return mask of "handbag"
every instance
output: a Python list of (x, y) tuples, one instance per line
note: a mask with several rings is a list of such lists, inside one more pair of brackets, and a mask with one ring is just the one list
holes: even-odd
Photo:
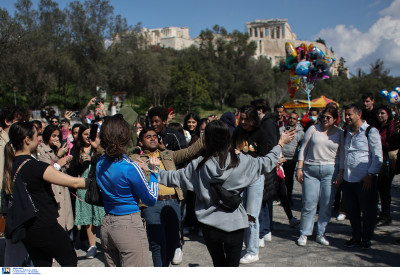
[(278, 179), (281, 181), (285, 179), (285, 175), (283, 167), (280, 165), (278, 165), (276, 170), (277, 172)]
[(396, 168), (397, 157), (399, 149), (396, 150), (388, 151), (388, 155), (390, 166), (392, 169), (393, 170), (397, 169)]
[[(97, 183), (96, 176), (96, 165), (91, 164), (89, 168), (89, 174), (88, 176), (89, 182), (87, 191), (85, 195), (85, 202), (92, 205), (99, 206), (104, 206), (104, 204), (102, 196), (102, 192), (100, 188)], [(93, 157), (92, 162), (96, 163), (97, 161), (96, 157)]]
[(223, 210), (228, 212), (232, 212), (236, 210), (242, 202), (242, 197), (238, 194), (234, 194), (230, 191), (226, 189), (222, 186), (223, 182), (219, 181), (215, 182), (210, 182), (210, 197), (212, 202), (216, 205)]
[(1, 215), (0, 218), (0, 237), (4, 237), (5, 228), (6, 220), (5, 216)]
[(102, 196), (102, 192), (100, 188), (97, 183), (96, 179), (94, 178), (90, 178), (87, 191), (85, 195), (85, 202), (92, 205), (100, 206), (104, 206), (104, 204)]

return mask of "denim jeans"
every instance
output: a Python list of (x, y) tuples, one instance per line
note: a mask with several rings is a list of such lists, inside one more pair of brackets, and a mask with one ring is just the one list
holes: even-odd
[(316, 212), (318, 202), (319, 204), (318, 224), (317, 233), (319, 235), (324, 235), (326, 227), (331, 217), (331, 209), (335, 195), (336, 187), (333, 182), (334, 181), (338, 171), (338, 167), (334, 165), (307, 165), (305, 164), (303, 168), (302, 201), (303, 206), (301, 212), (300, 235), (312, 236)]
[(180, 236), (179, 232), (180, 228), (180, 223), (181, 211), (179, 203), (176, 199), (172, 199), (168, 200), (158, 200), (155, 206), (144, 208), (142, 211), (142, 216), (146, 222), (146, 228), (149, 245), (152, 256), (154, 267), (168, 267), (174, 256), (175, 249), (180, 247)]
[(244, 241), (246, 245), (246, 253), (253, 255), (258, 255), (259, 237), (259, 223), (258, 219), (261, 209), (262, 200), (264, 184), (264, 177), (262, 174), (259, 178), (248, 186), (243, 193), (243, 200), (248, 216), (254, 217), (254, 222), (249, 222), (249, 227), (245, 229), (245, 236)]
[(269, 207), (269, 203), (270, 201), (272, 205), (272, 200), (270, 200), (265, 203), (265, 206), (262, 206), (261, 209), (259, 217), (259, 239), (265, 238), (264, 237), (264, 236), (271, 232)]

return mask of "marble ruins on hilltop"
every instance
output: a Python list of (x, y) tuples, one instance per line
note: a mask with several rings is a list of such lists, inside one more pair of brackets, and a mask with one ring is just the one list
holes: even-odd
[[(247, 22), (246, 25), (250, 40), (255, 42), (257, 46), (255, 57), (265, 56), (271, 60), (272, 66), (277, 66), (281, 61), (286, 59), (285, 50), (285, 43), (290, 42), (296, 47), (303, 43), (308, 45), (312, 43), (323, 51), (328, 57), (335, 58), (336, 60), (332, 67), (330, 72), (334, 75), (338, 74), (338, 66), (339, 60), (330, 49), (327, 48), (324, 44), (312, 41), (298, 40), (296, 34), (293, 33), (287, 19), (268, 19), (264, 20), (255, 20), (251, 22)], [(143, 27), (142, 32), (151, 45), (158, 45), (162, 47), (168, 47), (179, 50), (189, 47), (192, 45), (198, 45), (199, 41), (198, 38), (191, 39), (189, 35), (189, 27), (167, 27), (165, 28), (147, 29)]]

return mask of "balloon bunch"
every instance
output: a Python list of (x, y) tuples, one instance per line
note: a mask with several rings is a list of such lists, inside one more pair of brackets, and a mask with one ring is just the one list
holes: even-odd
[(386, 98), (389, 104), (397, 105), (400, 101), (400, 87), (395, 87), (393, 91), (387, 92), (389, 91), (385, 90), (380, 91), (380, 95), (384, 98)]
[(280, 70), (283, 72), (289, 69), (289, 80), (287, 84), (290, 97), (293, 98), (295, 93), (301, 88), (309, 97), (312, 88), (317, 80), (328, 79), (331, 66), (334, 63), (335, 59), (327, 57), (320, 49), (312, 44), (308, 45), (302, 43), (299, 47), (295, 48), (292, 43), (286, 42), (285, 44), (286, 60), (280, 64)]

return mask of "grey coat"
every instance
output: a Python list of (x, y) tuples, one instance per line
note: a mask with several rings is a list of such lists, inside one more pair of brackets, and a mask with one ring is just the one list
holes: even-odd
[(230, 157), (228, 156), (225, 167), (220, 167), (216, 159), (212, 158), (206, 162), (200, 170), (195, 170), (203, 157), (200, 157), (192, 161), (189, 165), (182, 169), (175, 171), (165, 171), (161, 170), (159, 176), (159, 183), (171, 187), (176, 186), (184, 190), (196, 192), (195, 213), (199, 221), (204, 224), (229, 232), (248, 227), (248, 220), (246, 212), (242, 204), (234, 212), (227, 212), (219, 208), (211, 201), (209, 191), (210, 186), (209, 184), (210, 180), (224, 180), (223, 187), (235, 194), (238, 194), (245, 188), (257, 179), (263, 173), (268, 173), (277, 165), (279, 156), (281, 152), (280, 146), (276, 146), (264, 157), (259, 157), (255, 158), (248, 155), (239, 154), (240, 163), (236, 168), (226, 169), (230, 161)]

